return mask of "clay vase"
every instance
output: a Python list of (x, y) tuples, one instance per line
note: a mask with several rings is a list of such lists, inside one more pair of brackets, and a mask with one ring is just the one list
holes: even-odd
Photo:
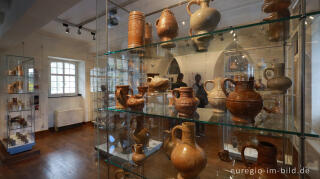
[(144, 146), (147, 146), (149, 144), (149, 140), (150, 134), (149, 130), (144, 127), (144, 116), (137, 116), (135, 117), (136, 121), (136, 128), (133, 133), (133, 140), (134, 140), (136, 144), (140, 144)]
[(175, 137), (172, 137), (172, 133), (170, 129), (170, 131), (167, 130), (163, 131), (167, 134), (167, 136), (164, 141), (163, 144), (162, 148), (169, 160), (171, 159), (171, 154), (175, 146), (176, 146), (177, 140), (175, 140)]
[(22, 65), (18, 65), (17, 68), (17, 75), (19, 76), (23, 76), (24, 72), (23, 74), (23, 70)]
[[(195, 137), (195, 124), (192, 122), (185, 122), (181, 124), (183, 125), (179, 125), (173, 128), (172, 133), (172, 138), (177, 141), (176, 145), (173, 150), (171, 154), (171, 160), (174, 166), (178, 171), (178, 174), (177, 179), (196, 179), (200, 173), (206, 166), (207, 162), (206, 155), (202, 148), (201, 148), (196, 144)], [(182, 138), (181, 140), (176, 138), (174, 134), (177, 129), (183, 130), (182, 131)]]
[[(292, 83), (292, 82), (289, 78), (285, 76), (285, 64), (283, 63), (279, 63), (277, 64), (273, 64), (273, 68), (266, 68), (264, 71), (264, 76), (267, 81), (267, 88), (271, 88), (269, 89), (274, 90), (281, 92), (282, 93), (286, 93), (287, 89), (291, 87)], [(269, 78), (267, 74), (268, 71), (273, 71), (274, 74), (272, 78)]]
[[(159, 19), (157, 19), (156, 23), (157, 33), (160, 38), (161, 41), (169, 41), (176, 37), (178, 34), (178, 24), (175, 18), (173, 13), (168, 9), (164, 9)], [(173, 48), (176, 46), (174, 42), (166, 42), (161, 44), (161, 46), (164, 48), (169, 48), (167, 49)]]
[[(214, 30), (217, 26), (220, 21), (221, 15), (219, 11), (214, 8), (209, 7), (209, 4), (210, 0), (190, 0), (187, 6), (187, 11), (190, 16), (190, 29), (195, 32), (196, 35), (208, 33)], [(190, 10), (191, 5), (194, 5), (192, 4), (196, 4), (200, 6), (200, 9), (199, 9), (192, 14)], [(208, 39), (208, 38), (212, 38), (210, 34), (199, 37), (197, 40), (202, 41), (204, 41)]]
[[(231, 79), (224, 79), (221, 83), (222, 89), (227, 97), (226, 102), (226, 106), (227, 108), (233, 116), (232, 119), (234, 122), (245, 123), (255, 123), (254, 119), (256, 115), (260, 112), (263, 106), (263, 102), (262, 98), (259, 93), (255, 92), (254, 89), (254, 80), (253, 78), (248, 81), (235, 81)], [(225, 85), (228, 81), (235, 85), (235, 90), (229, 94), (230, 93), (226, 91), (226, 89)]]
[[(181, 87), (177, 89), (174, 89), (172, 94), (174, 98), (175, 104), (175, 108), (178, 112), (179, 117), (192, 118), (196, 110), (199, 103), (199, 99), (194, 96), (193, 88), (189, 87)], [(175, 95), (175, 94), (173, 94), (177, 92), (181, 95), (180, 96), (178, 99)]]
[(149, 92), (153, 92), (157, 91), (160, 92), (164, 92), (168, 89), (170, 85), (169, 83), (169, 79), (163, 78), (161, 78), (157, 76), (153, 77), (152, 79), (152, 77), (148, 77), (148, 82)]
[(129, 91), (131, 91), (131, 95), (133, 93), (131, 87), (130, 89), (129, 85), (117, 85), (116, 88), (116, 108), (119, 109), (126, 109), (127, 107), (127, 101), (129, 97)]
[[(243, 146), (241, 153), (242, 160), (248, 168), (262, 171), (260, 175), (258, 172), (253, 175), (250, 175), (250, 178), (257, 179), (280, 179), (287, 178), (287, 177), (279, 172), (275, 172), (275, 173), (271, 172), (267, 172), (267, 170), (274, 169), (278, 170), (277, 163), (277, 148), (271, 143), (263, 141), (259, 141), (258, 145), (251, 145), (251, 144)], [(249, 164), (245, 158), (244, 152), (246, 148), (252, 148), (257, 150), (258, 152), (257, 162), (254, 164)]]
[(145, 94), (148, 90), (148, 86), (140, 86), (136, 87), (138, 88), (138, 93), (143, 96), (145, 95)]
[(144, 107), (144, 103), (145, 101), (142, 95), (138, 94), (136, 95), (132, 95), (128, 98), (127, 103), (127, 105), (131, 110), (136, 111), (142, 111)]
[(145, 147), (141, 144), (134, 144), (134, 146), (132, 146), (132, 150), (133, 152), (132, 156), (132, 160), (135, 164), (140, 165), (144, 164), (143, 163), (143, 161), (146, 157), (146, 156), (143, 151), (143, 147)]
[(133, 48), (137, 47), (142, 46), (144, 45), (145, 27), (145, 17), (143, 13), (139, 11), (131, 11), (129, 15), (128, 28), (128, 48)]
[(144, 33), (145, 31), (144, 38), (144, 44), (147, 45), (152, 43), (152, 25), (149, 23), (145, 23), (145, 29)]
[[(204, 88), (208, 95), (208, 100), (210, 104), (213, 108), (213, 112), (216, 113), (224, 113), (226, 109), (226, 96), (221, 87), (221, 78), (215, 78), (217, 79), (205, 81), (204, 86)], [(207, 84), (209, 83), (213, 83), (214, 84), (214, 88), (213, 89), (209, 91), (207, 88)]]

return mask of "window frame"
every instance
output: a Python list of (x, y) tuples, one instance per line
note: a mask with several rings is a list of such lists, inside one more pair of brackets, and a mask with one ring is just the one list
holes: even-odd
[[(78, 70), (79, 72), (78, 65), (79, 65), (78, 62), (75, 61), (52, 59), (49, 58), (49, 92), (48, 96), (51, 97), (67, 97), (78, 96), (79, 92), (79, 75)], [(63, 82), (63, 93), (59, 94), (52, 94), (51, 91), (51, 77), (52, 75), (57, 76), (62, 76)], [(65, 93), (64, 91), (65, 86), (64, 88), (65, 83), (64, 78), (66, 76), (75, 76), (75, 93)], [(51, 63), (53, 62), (61, 62), (63, 65), (63, 74), (51, 74)], [(75, 75), (65, 74), (65, 63), (74, 64), (75, 66)]]

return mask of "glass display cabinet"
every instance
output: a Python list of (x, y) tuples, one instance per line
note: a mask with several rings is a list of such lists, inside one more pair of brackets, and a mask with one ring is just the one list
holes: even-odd
[[(107, 96), (108, 102), (95, 106), (96, 119), (100, 121), (97, 130), (97, 143), (95, 147), (99, 157), (99, 178), (177, 178), (182, 179), (199, 178), (320, 178), (319, 158), (320, 154), (319, 140), (320, 134), (317, 112), (318, 83), (313, 76), (317, 75), (320, 11), (306, 9), (305, 1), (262, 1), (263, 10), (257, 20), (250, 23), (220, 26), (202, 31), (190, 24), (194, 33), (187, 36), (177, 36), (175, 28), (180, 28), (179, 33), (186, 34), (190, 27), (185, 27), (186, 22), (175, 25), (175, 12), (179, 13), (194, 4), (202, 3), (201, 10), (209, 1), (188, 1), (148, 14), (144, 17), (138, 12), (131, 12), (128, 19), (128, 48), (108, 51), (97, 57), (97, 68), (106, 70), (106, 92), (96, 96), (96, 100)], [(147, 41), (148, 24), (144, 26), (144, 41), (139, 45), (139, 22), (156, 24), (156, 31), (161, 38), (154, 37), (153, 42)], [(183, 80), (189, 87), (181, 87), (181, 83), (172, 80), (173, 72), (185, 74)], [(172, 30), (163, 36), (161, 26), (166, 26)], [(222, 15), (220, 23), (226, 24)], [(134, 36), (130, 31), (134, 25)], [(216, 18), (221, 14), (214, 12)], [(277, 5), (268, 7), (272, 2)]]
[(37, 83), (36, 72), (34, 66), (34, 59), (30, 57), (15, 56), (7, 55), (4, 60), (5, 65), (2, 65), (7, 68), (2, 72), (5, 72), (4, 85), (5, 89), (2, 90), (2, 102), (6, 108), (2, 114), (1, 123), (1, 142), (9, 154), (15, 154), (29, 150), (35, 145), (35, 138), (34, 134), (35, 130), (35, 106), (34, 99), (36, 91), (38, 87)]

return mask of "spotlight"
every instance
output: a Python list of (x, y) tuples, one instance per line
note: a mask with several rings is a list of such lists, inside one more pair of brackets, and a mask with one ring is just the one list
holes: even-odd
[(79, 26), (78, 29), (77, 34), (80, 35), (81, 35), (82, 31), (81, 33), (82, 26)]
[(231, 29), (230, 34), (233, 34), (235, 32), (232, 30)]
[(91, 32), (92, 37), (93, 36), (92, 40), (96, 40), (95, 35), (95, 33), (93, 32)]
[(309, 16), (309, 17), (312, 21), (314, 18), (313, 16)]
[(63, 26), (66, 27), (65, 33), (68, 34), (70, 33), (69, 25), (65, 23), (63, 23)]
[(182, 21), (182, 25), (185, 25), (185, 21)]

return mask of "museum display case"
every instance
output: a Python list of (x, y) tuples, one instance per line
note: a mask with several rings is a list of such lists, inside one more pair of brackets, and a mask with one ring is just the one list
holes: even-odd
[(2, 76), (4, 76), (2, 83), (4, 88), (2, 90), (2, 103), (4, 103), (5, 110), (2, 114), (1, 123), (1, 142), (9, 154), (15, 154), (29, 150), (35, 145), (35, 138), (34, 134), (35, 130), (35, 112), (37, 104), (35, 103), (36, 99), (36, 94), (39, 87), (37, 82), (36, 73), (34, 66), (34, 58), (29, 57), (6, 55), (3, 60), (3, 67), (7, 68), (3, 72)]
[[(107, 173), (109, 178), (176, 178), (180, 179), (209, 178), (318, 178), (320, 174), (320, 165), (313, 159), (320, 156), (319, 143), (320, 133), (315, 109), (317, 93), (312, 76), (316, 75), (317, 47), (319, 43), (320, 11), (306, 11), (305, 1), (285, 1), (267, 0), (261, 2), (262, 10), (256, 21), (219, 27), (218, 23), (227, 24), (223, 19), (225, 14), (221, 13), (211, 5), (209, 0), (193, 0), (151, 13), (151, 17), (135, 11), (128, 15), (128, 48), (109, 51), (108, 44), (104, 47), (107, 51), (97, 55), (96, 67), (106, 71), (106, 91), (102, 94), (97, 94), (95, 100), (102, 100), (106, 95), (107, 103), (95, 104), (96, 121), (100, 121), (97, 130), (97, 141), (95, 147), (99, 155), (99, 172)], [(173, 88), (178, 84), (171, 80), (172, 75), (171, 71), (184, 74), (184, 81), (188, 87)], [(154, 25), (153, 29), (159, 37), (145, 43), (143, 33), (150, 24)], [(175, 12), (181, 13), (182, 9), (190, 20), (190, 27), (175, 19)], [(200, 85), (195, 84), (196, 76), (201, 78)], [(189, 9), (198, 4), (198, 10), (194, 12)], [(177, 32), (190, 35), (180, 37)], [(200, 17), (195, 17), (192, 13), (198, 13)], [(134, 26), (136, 33), (131, 32)], [(119, 63), (122, 68), (116, 68)], [(205, 90), (205, 95), (199, 91)], [(202, 97), (207, 95), (207, 101)], [(312, 155), (307, 151), (314, 151)]]

